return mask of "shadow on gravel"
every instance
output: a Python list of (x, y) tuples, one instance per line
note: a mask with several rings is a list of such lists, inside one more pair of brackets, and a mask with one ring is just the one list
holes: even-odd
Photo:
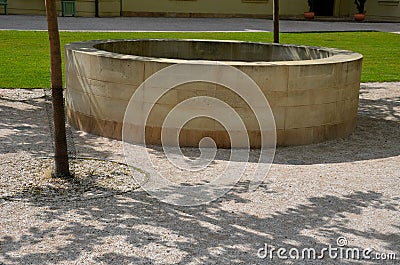
[(52, 143), (50, 138), (49, 140), (49, 126), (47, 122), (47, 115), (45, 109), (45, 105), (43, 97), (34, 99), (20, 100), (11, 99), (11, 98), (0, 97), (0, 111), (1, 115), (0, 132), (0, 154), (11, 153), (15, 153), (19, 151), (24, 151), (41, 156), (51, 154)]
[[(3, 95), (2, 91), (10, 90), (8, 89), (0, 89), (0, 111), (1, 115), (0, 130), (0, 154), (14, 153), (24, 151), (38, 157), (44, 156), (49, 157), (54, 155), (53, 149), (52, 108), (50, 95), (50, 91), (44, 93), (42, 89), (14, 89), (19, 92), (11, 93), (11, 96), (7, 94)], [(112, 154), (106, 150), (97, 150), (86, 143), (84, 150), (79, 149), (80, 155), (85, 157), (89, 154), (94, 157), (107, 158)], [(75, 156), (75, 148), (74, 135), (68, 127), (67, 134), (70, 155)], [(80, 140), (89, 142), (97, 136), (87, 135), (80, 137)]]
[[(15, 238), (6, 233), (0, 235), (0, 263), (9, 264), (86, 264), (89, 257), (97, 264), (279, 264), (286, 263), (278, 258), (262, 260), (257, 257), (257, 251), (266, 243), (276, 248), (283, 247), (287, 249), (296, 247), (300, 249), (314, 247), (319, 251), (327, 242), (335, 246), (337, 237), (348, 235), (376, 242), (387, 252), (400, 253), (400, 226), (394, 223), (388, 230), (397, 232), (388, 232), (351, 228), (352, 214), (357, 221), (365, 211), (376, 210), (395, 216), (399, 211), (400, 197), (389, 198), (380, 193), (372, 191), (358, 191), (342, 196), (324, 195), (308, 198), (306, 202), (282, 211), (260, 210), (261, 214), (248, 214), (245, 209), (256, 205), (269, 208), (260, 201), (249, 201), (245, 195), (249, 183), (240, 182), (231, 192), (213, 203), (198, 207), (180, 207), (168, 205), (148, 196), (143, 190), (115, 194), (114, 190), (105, 191), (105, 195), (90, 199), (70, 198), (66, 200), (51, 196), (47, 197), (33, 196), (28, 190), (0, 202), (0, 208), (17, 200), (24, 200), (18, 205), (28, 205), (20, 215), (27, 218), (17, 220), (26, 227)], [(301, 147), (280, 148), (277, 152), (275, 163), (286, 164), (290, 161), (298, 161), (306, 164), (347, 162), (399, 156), (399, 117), (392, 111), (400, 106), (397, 99), (386, 98), (377, 100), (361, 100), (359, 124), (355, 133), (348, 139)], [(21, 103), (25, 106), (11, 106), (12, 100), (0, 98), (0, 109), (3, 117), (0, 126), (0, 154), (23, 150), (39, 156), (47, 155), (51, 149), (44, 99), (32, 99)], [(326, 258), (321, 261), (313, 261), (312, 264), (354, 264), (351, 260), (331, 260)], [(272, 199), (274, 195), (263, 184), (258, 198)], [(106, 157), (112, 154), (94, 149), (87, 152), (94, 156)], [(365, 247), (350, 241), (349, 247)], [(308, 230), (317, 231), (317, 234), (307, 233)], [(8, 220), (3, 218), (2, 223), (6, 224)], [(234, 203), (236, 207), (225, 207)], [(390, 115), (392, 120), (385, 120)]]
[[(368, 160), (400, 156), (400, 148), (398, 143), (400, 138), (400, 121), (387, 120), (371, 117), (363, 114), (361, 109), (358, 118), (357, 127), (354, 133), (349, 137), (345, 139), (339, 139), (322, 143), (303, 146), (285, 147), (277, 148), (274, 163), (279, 164), (305, 165), (331, 163), (342, 163)], [(361, 104), (365, 103), (362, 99)]]
[[(338, 236), (353, 235), (368, 240), (378, 240), (387, 252), (400, 253), (400, 228), (395, 226), (396, 233), (383, 233), (372, 230), (368, 231), (348, 228), (349, 215), (360, 215), (369, 209), (384, 209), (389, 213), (398, 212), (400, 198), (389, 199), (376, 192), (368, 191), (357, 191), (341, 197), (329, 195), (309, 198), (308, 202), (283, 211), (276, 211), (263, 217), (247, 214), (243, 211), (226, 210), (224, 206), (232, 202), (239, 203), (245, 208), (248, 202), (241, 197), (242, 189), (248, 183), (242, 183), (230, 193), (217, 201), (207, 205), (198, 207), (178, 207), (165, 204), (148, 196), (144, 191), (138, 191), (90, 200), (66, 202), (43, 198), (30, 199), (29, 205), (40, 212), (35, 218), (48, 225), (44, 228), (27, 223), (26, 229), (16, 238), (3, 234), (0, 238), (0, 259), (7, 264), (52, 264), (65, 262), (69, 264), (86, 264), (89, 255), (97, 264), (287, 264), (275, 256), (273, 260), (257, 258), (257, 251), (266, 243), (276, 248), (314, 248), (318, 251), (330, 244), (335, 247)], [(332, 260), (326, 255), (323, 260), (314, 260), (311, 264), (354, 264), (352, 260)], [(306, 230), (316, 229), (318, 234), (308, 235)], [(366, 248), (353, 243), (349, 240), (349, 247)], [(28, 247), (36, 251), (24, 252), (24, 248)], [(24, 253), (20, 255), (13, 255), (14, 250)], [(44, 248), (48, 243), (52, 248)], [(97, 255), (98, 251), (106, 254)], [(315, 236), (324, 239), (319, 241)]]

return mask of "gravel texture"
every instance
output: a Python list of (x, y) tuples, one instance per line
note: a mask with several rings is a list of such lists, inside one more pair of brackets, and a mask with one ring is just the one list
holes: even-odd
[[(337, 237), (346, 237), (349, 248), (372, 248), (373, 252), (394, 253), (400, 258), (400, 83), (368, 83), (361, 86), (358, 128), (349, 138), (305, 146), (278, 148), (270, 171), (263, 184), (254, 192), (247, 191), (248, 181), (245, 177), (225, 196), (209, 204), (197, 207), (180, 207), (165, 204), (146, 194), (135, 182), (136, 176), (146, 182), (146, 173), (125, 165), (121, 142), (85, 133), (68, 128), (68, 137), (72, 151), (71, 167), (77, 179), (71, 181), (51, 178), (52, 137), (49, 122), (50, 103), (42, 90), (0, 89), (0, 264), (294, 264), (398, 264), (400, 261), (356, 261), (352, 259), (331, 259), (327, 255), (321, 260), (280, 260), (274, 253), (274, 259), (260, 259), (256, 253), (265, 243), (276, 248), (314, 248), (320, 250), (330, 244), (336, 246)], [(158, 147), (149, 148), (158, 166), (166, 171), (170, 170)], [(206, 177), (190, 179), (193, 175), (175, 177), (170, 173), (171, 180), (179, 183), (208, 181)], [(222, 151), (212, 165), (218, 172), (227, 162), (227, 151)], [(251, 155), (251, 167), (258, 152), (254, 150)], [(187, 149), (186, 154), (196, 156), (196, 150)]]

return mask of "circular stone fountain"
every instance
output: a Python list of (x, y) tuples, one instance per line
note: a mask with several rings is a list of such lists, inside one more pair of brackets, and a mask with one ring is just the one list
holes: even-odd
[[(121, 139), (124, 115), (130, 99), (135, 91), (146, 79), (165, 67), (176, 64), (201, 60), (203, 64), (213, 64), (218, 61), (237, 68), (253, 79), (267, 99), (274, 115), (277, 132), (277, 144), (281, 146), (299, 145), (320, 142), (325, 140), (348, 136), (354, 131), (356, 124), (362, 63), (362, 55), (353, 52), (328, 48), (233, 41), (188, 40), (150, 40), (116, 40), (80, 42), (66, 45), (66, 103), (69, 122), (77, 129), (107, 137)], [(260, 134), (257, 121), (250, 108), (242, 98), (229, 89), (214, 83), (199, 82), (179, 85), (160, 98), (153, 108), (147, 121), (145, 135), (147, 144), (160, 144), (162, 123), (167, 115), (178, 103), (195, 96), (208, 96), (217, 98), (230, 105), (241, 116), (249, 135), (251, 147), (256, 148), (260, 147)], [(206, 136), (212, 137), (218, 146), (224, 148), (230, 147), (229, 138), (223, 126), (218, 122), (209, 118), (200, 117), (187, 122), (181, 131), (179, 139), (181, 146), (197, 146), (200, 139)]]

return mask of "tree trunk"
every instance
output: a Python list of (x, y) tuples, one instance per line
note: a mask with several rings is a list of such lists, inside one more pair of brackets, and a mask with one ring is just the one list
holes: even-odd
[(53, 109), (54, 131), (55, 162), (54, 177), (63, 177), (65, 178), (70, 177), (66, 136), (64, 105), (63, 93), (62, 72), (60, 42), (57, 18), (56, 4), (56, 0), (45, 0), (48, 26), (48, 31), (50, 47), (51, 69), (51, 81), (52, 97)]
[(274, 0), (273, 3), (273, 13), (274, 31), (274, 43), (279, 43), (279, 0)]

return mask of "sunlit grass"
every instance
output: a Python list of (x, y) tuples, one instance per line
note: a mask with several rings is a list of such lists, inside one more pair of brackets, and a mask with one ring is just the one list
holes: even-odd
[[(285, 43), (340, 48), (355, 51), (364, 55), (362, 82), (400, 81), (400, 50), (398, 45), (400, 41), (400, 35), (396, 34), (377, 32), (337, 32), (333, 33), (281, 33), (281, 43)], [(0, 88), (27, 88), (50, 87), (49, 58), (49, 48), (47, 31), (0, 31)], [(169, 38), (178, 39), (187, 38), (236, 40), (268, 42), (272, 41), (272, 33), (264, 32), (195, 32), (191, 33), (173, 32), (148, 33), (144, 32), (129, 33), (87, 32), (60, 32), (62, 45), (72, 42), (97, 39)]]

